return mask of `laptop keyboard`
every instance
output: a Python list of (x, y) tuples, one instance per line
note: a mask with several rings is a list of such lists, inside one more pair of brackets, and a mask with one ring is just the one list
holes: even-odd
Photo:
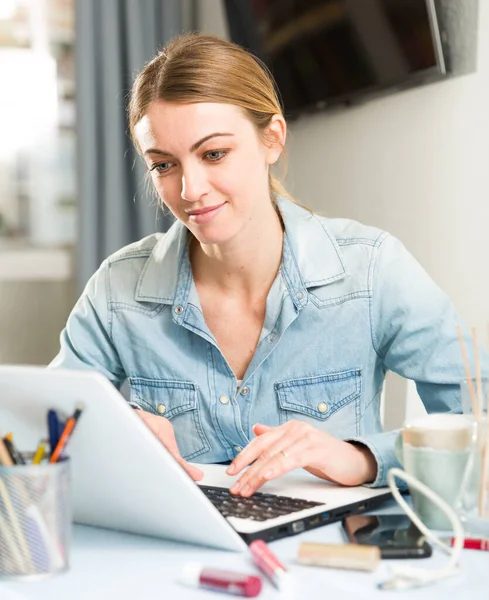
[(246, 498), (230, 494), (229, 490), (225, 488), (206, 486), (199, 486), (204, 493), (221, 513), (224, 517), (234, 517), (258, 521), (262, 521), (296, 512), (317, 506), (324, 504), (316, 502), (264, 493), (257, 492), (250, 497)]

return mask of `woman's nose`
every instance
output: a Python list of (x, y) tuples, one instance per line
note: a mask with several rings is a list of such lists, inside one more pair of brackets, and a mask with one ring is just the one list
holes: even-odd
[(182, 176), (182, 183), (181, 198), (190, 202), (195, 202), (201, 199), (201, 198), (208, 190), (208, 184), (204, 169), (193, 167), (195, 168), (185, 170)]

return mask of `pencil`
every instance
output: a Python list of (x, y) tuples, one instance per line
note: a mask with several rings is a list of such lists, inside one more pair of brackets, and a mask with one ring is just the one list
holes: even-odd
[(10, 467), (10, 466), (14, 466), (14, 462), (8, 451), (4, 441), (0, 436), (0, 465)]
[(69, 418), (65, 426), (65, 427), (56, 447), (52, 453), (50, 459), (50, 463), (57, 463), (73, 431), (82, 412), (82, 407), (77, 407), (72, 417)]
[(2, 500), (2, 504), (5, 508), (6, 514), (10, 518), (11, 527), (19, 546), (23, 556), (26, 562), (24, 564), (25, 566), (23, 570), (30, 570), (32, 566), (31, 561), (31, 557), (18, 516), (11, 500), (7, 487), (2, 479), (0, 479), (0, 496)]
[(2, 560), (5, 560), (9, 555), (16, 564), (16, 570), (21, 573), (27, 573), (27, 568), (12, 531), (8, 523), (0, 511), (0, 530), (8, 550)]
[(15, 465), (26, 465), (25, 461), (21, 454), (14, 445), (12, 435), (7, 434), (4, 438), (4, 443)]
[(46, 448), (46, 442), (45, 440), (41, 440), (36, 450), (34, 457), (33, 456), (32, 464), (36, 465), (40, 464), (44, 456)]

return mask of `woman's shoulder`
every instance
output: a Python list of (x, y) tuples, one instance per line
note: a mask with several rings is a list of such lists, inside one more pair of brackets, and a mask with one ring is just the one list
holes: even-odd
[(134, 291), (146, 264), (154, 249), (164, 234), (156, 233), (124, 246), (105, 259), (87, 283), (84, 293), (91, 297), (111, 301), (115, 300), (124, 301), (128, 289), (130, 294), (134, 295)]
[(146, 258), (151, 255), (156, 245), (165, 234), (163, 233), (154, 233), (139, 240), (131, 243), (121, 248), (109, 256), (104, 262), (110, 265), (122, 261), (133, 259)]
[(331, 218), (318, 215), (314, 215), (334, 239), (341, 254), (349, 270), (354, 267), (357, 271), (360, 264), (369, 269), (375, 264), (378, 272), (382, 272), (390, 264), (402, 265), (407, 269), (411, 269), (417, 261), (404, 244), (402, 240), (391, 233), (375, 226), (367, 225), (355, 220), (344, 218)]
[(333, 236), (339, 245), (365, 244), (375, 246), (380, 245), (389, 233), (375, 226), (368, 225), (352, 219), (328, 217), (315, 213), (313, 214), (321, 223)]
[(300, 236), (308, 237), (313, 231), (319, 232), (318, 224), (326, 234), (340, 245), (368, 244), (374, 246), (379, 245), (385, 237), (390, 234), (377, 227), (365, 224), (352, 219), (331, 217), (312, 210), (300, 204), (281, 199), (279, 206), (282, 214), (289, 228), (297, 231)]
[(182, 228), (172, 226), (166, 233), (155, 233), (125, 246), (107, 257), (93, 277), (92, 285), (90, 289), (99, 290), (103, 289), (109, 301), (119, 305), (132, 306), (139, 300), (149, 302), (170, 298), (167, 288), (173, 285), (176, 279), (176, 272), (185, 244), (182, 235)]

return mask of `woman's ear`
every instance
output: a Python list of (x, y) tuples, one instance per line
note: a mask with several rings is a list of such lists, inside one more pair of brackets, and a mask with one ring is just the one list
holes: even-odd
[(284, 117), (279, 114), (275, 114), (271, 119), (269, 124), (264, 132), (266, 151), (266, 158), (269, 165), (274, 164), (279, 158), (285, 145), (287, 126)]

